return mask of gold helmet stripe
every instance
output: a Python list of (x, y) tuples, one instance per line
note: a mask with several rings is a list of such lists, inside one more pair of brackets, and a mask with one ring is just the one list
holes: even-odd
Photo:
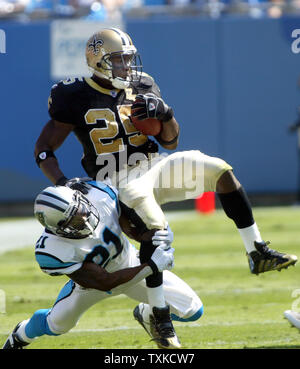
[(120, 37), (122, 41), (122, 44), (126, 46), (132, 45), (132, 42), (129, 36), (124, 32), (116, 28), (111, 28), (111, 30), (115, 31)]

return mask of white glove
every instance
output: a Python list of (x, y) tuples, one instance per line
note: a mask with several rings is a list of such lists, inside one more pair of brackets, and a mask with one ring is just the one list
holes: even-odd
[(173, 233), (171, 229), (168, 224), (167, 229), (163, 230), (156, 231), (152, 238), (152, 241), (153, 245), (158, 246), (165, 244), (163, 245), (168, 245), (170, 246), (173, 241), (174, 237)]
[(174, 266), (174, 249), (169, 246), (164, 245), (160, 245), (162, 246), (157, 247), (151, 257), (149, 264), (153, 272), (163, 272), (163, 270), (171, 270)]

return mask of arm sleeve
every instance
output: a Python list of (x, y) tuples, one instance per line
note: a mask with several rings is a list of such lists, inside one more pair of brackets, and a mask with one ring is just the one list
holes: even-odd
[(47, 274), (54, 276), (59, 275), (68, 274), (72, 273), (81, 268), (82, 264), (82, 262), (65, 262), (53, 255), (42, 252), (36, 252), (35, 255), (36, 260), (40, 266), (41, 270)]

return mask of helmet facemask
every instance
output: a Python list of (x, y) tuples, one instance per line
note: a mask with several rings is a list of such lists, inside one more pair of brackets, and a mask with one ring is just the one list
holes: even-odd
[(142, 72), (142, 66), (141, 59), (139, 54), (133, 51), (129, 51), (127, 52), (116, 52), (104, 55), (101, 59), (101, 61), (97, 63), (97, 67), (105, 72), (105, 74), (97, 71), (98, 70), (94, 71), (96, 75), (100, 77), (109, 79), (114, 87), (119, 89), (123, 89), (129, 87), (130, 83), (135, 82), (139, 82), (141, 78)]
[(141, 79), (142, 71), (142, 64), (141, 59), (137, 51), (130, 38), (127, 34), (120, 30), (114, 28), (110, 29), (105, 29), (100, 32), (95, 33), (88, 41), (86, 47), (86, 59), (88, 65), (96, 76), (110, 81), (113, 87), (119, 89), (124, 89), (129, 87), (131, 82), (139, 81)]
[(54, 230), (53, 230), (55, 234), (68, 238), (76, 239), (88, 237), (88, 236), (92, 237), (93, 233), (97, 226), (100, 220), (98, 211), (91, 203), (87, 198), (78, 191), (75, 191), (73, 198), (73, 202), (69, 204), (69, 205), (65, 212), (65, 218), (57, 223), (58, 227)]

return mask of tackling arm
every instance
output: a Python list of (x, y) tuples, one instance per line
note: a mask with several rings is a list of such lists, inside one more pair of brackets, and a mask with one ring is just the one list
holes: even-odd
[(108, 291), (121, 285), (124, 286), (126, 283), (126, 287), (139, 282), (152, 274), (155, 274), (164, 270), (171, 270), (174, 265), (174, 249), (165, 244), (165, 245), (158, 246), (148, 261), (138, 266), (126, 268), (110, 273), (100, 266), (92, 262), (84, 262), (81, 268), (74, 272), (68, 275), (73, 281), (85, 288), (91, 288), (103, 291)]
[(82, 267), (78, 270), (68, 275), (72, 280), (80, 285), (85, 288), (91, 288), (96, 289), (102, 291), (109, 291), (114, 288), (129, 281), (138, 275), (140, 276), (139, 280), (141, 280), (148, 276), (152, 274), (152, 270), (147, 263), (142, 264), (136, 267), (123, 269), (112, 273), (108, 272), (100, 266), (92, 262), (85, 262)]
[[(50, 120), (45, 126), (42, 131), (36, 143), (34, 153), (36, 159), (40, 153), (47, 152), (53, 152), (60, 147), (67, 137), (72, 130), (74, 129), (74, 125), (62, 123), (54, 120)], [(64, 177), (63, 173), (59, 167), (59, 164), (55, 156), (49, 156), (44, 160), (40, 162), (40, 167), (43, 172), (48, 179), (54, 184), (56, 184), (58, 180)]]

